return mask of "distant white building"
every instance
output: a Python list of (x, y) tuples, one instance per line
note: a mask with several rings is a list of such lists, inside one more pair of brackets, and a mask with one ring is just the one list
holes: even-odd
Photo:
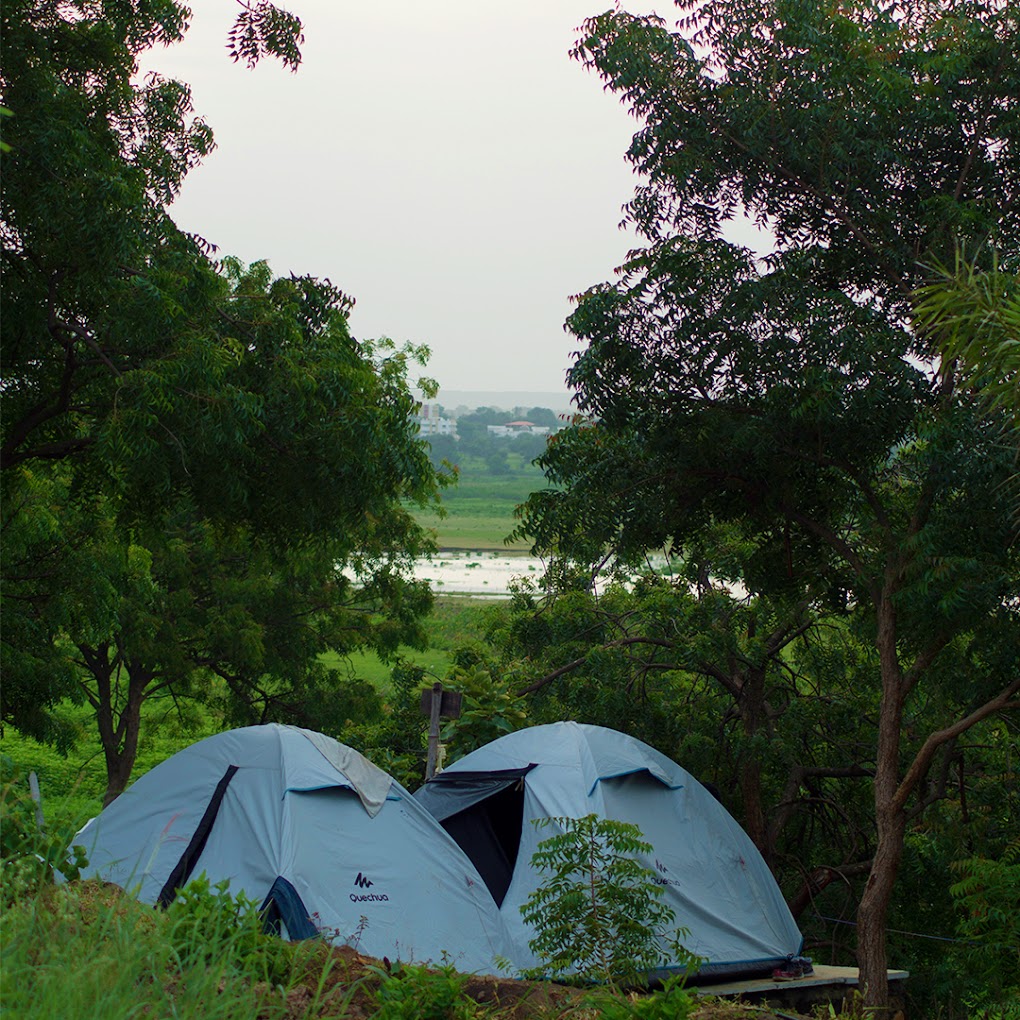
[(491, 425), (487, 426), (488, 433), (495, 437), (502, 437), (511, 438), (522, 435), (548, 435), (551, 430), (547, 427), (537, 426), (527, 420), (509, 422), (505, 425)]
[(417, 418), (422, 436), (457, 436), (456, 419), (444, 417), (439, 414), (440, 406), (423, 403)]

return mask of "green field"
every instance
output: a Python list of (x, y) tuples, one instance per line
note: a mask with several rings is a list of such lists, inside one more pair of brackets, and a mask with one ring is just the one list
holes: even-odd
[[(422, 667), (428, 675), (436, 679), (444, 679), (452, 663), (454, 653), (459, 646), (483, 639), (487, 619), (494, 608), (490, 600), (455, 595), (436, 598), (434, 612), (426, 622), (429, 647), (423, 651), (407, 648), (401, 648), (400, 657)], [(388, 687), (392, 665), (384, 662), (373, 652), (358, 652), (345, 657), (332, 653), (324, 653), (322, 661), (346, 675), (368, 681), (382, 691)]]
[(532, 492), (547, 487), (544, 475), (537, 467), (516, 463), (510, 473), (503, 475), (487, 473), (483, 463), (472, 457), (461, 463), (458, 483), (443, 492), (443, 503), (447, 513), (444, 518), (434, 513), (417, 514), (420, 523), (435, 531), (440, 549), (492, 550), (497, 549), (528, 549), (528, 543), (520, 541), (507, 545), (505, 539), (517, 524), (513, 512)]

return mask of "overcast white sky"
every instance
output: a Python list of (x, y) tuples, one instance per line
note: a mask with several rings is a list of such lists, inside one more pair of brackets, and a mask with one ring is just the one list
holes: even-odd
[[(472, 0), (284, 0), (305, 22), (304, 62), (295, 75), (268, 59), (251, 71), (228, 60), (224, 44), (237, 7), (229, 0), (197, 0), (191, 29), (183, 45), (150, 53), (145, 65), (191, 83), (196, 111), (212, 125), (219, 148), (188, 178), (174, 211), (178, 223), (246, 261), (267, 258), (276, 274), (305, 273), (328, 278), (357, 300), (351, 321), (355, 335), (428, 343), (433, 353), (428, 370), (444, 389), (562, 391), (573, 342), (561, 327), (570, 309), (569, 296), (610, 277), (636, 239), (616, 227), (636, 181), (623, 155), (637, 124), (599, 81), (567, 56), (578, 24), (607, 7), (607, 0), (519, 0), (511, 4)], [(672, 19), (672, 5), (659, 2), (659, 12)]]

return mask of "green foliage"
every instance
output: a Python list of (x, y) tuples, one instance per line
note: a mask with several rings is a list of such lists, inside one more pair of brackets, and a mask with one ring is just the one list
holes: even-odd
[(673, 975), (663, 981), (661, 988), (653, 993), (632, 993), (628, 996), (598, 991), (594, 991), (585, 996), (584, 1006), (594, 1011), (601, 1020), (686, 1020), (696, 1005), (694, 998), (684, 990), (686, 975)]
[(382, 980), (375, 994), (378, 1007), (373, 1020), (470, 1020), (488, 1013), (463, 994), (468, 977), (456, 972), (452, 966), (442, 965), (435, 969), (399, 963), (390, 969), (371, 968)]
[[(979, 271), (958, 248), (952, 270), (938, 264), (934, 270), (935, 280), (915, 290), (914, 318), (918, 330), (931, 341), (934, 351), (944, 363), (954, 364), (963, 381), (971, 386), (988, 407), (991, 420), (1004, 419), (1003, 442), (1014, 454), (1014, 462), (1020, 459), (1020, 274), (1005, 272), (1000, 268), (996, 252), (992, 252), (991, 267)], [(1014, 520), (1020, 526), (1020, 476), (1020, 472), (1009, 479), (1008, 486), (1012, 493)]]
[(488, 743), (527, 724), (527, 712), (522, 700), (516, 696), (505, 681), (494, 677), (491, 671), (477, 664), (455, 666), (445, 682), (447, 687), (462, 694), (461, 716), (447, 722), (440, 735), (453, 758), (460, 757)]
[(84, 848), (72, 843), (77, 829), (66, 825), (40, 827), (37, 820), (35, 802), (31, 796), (27, 772), (16, 767), (7, 755), (0, 756), (0, 899), (5, 903), (34, 895), (41, 888), (52, 883), (55, 871), (67, 879), (77, 879), (87, 860)]
[(554, 586), (547, 576), (544, 591), (527, 579), (516, 585), (505, 624), (494, 629), (491, 637), (501, 652), (500, 672), (512, 690), (521, 691), (539, 685), (527, 698), (529, 715), (538, 722), (567, 718), (624, 730), (676, 757), (680, 740), (692, 730), (679, 703), (679, 675), (689, 635), (684, 620), (686, 593), (662, 580), (641, 581), (635, 586), (611, 585), (596, 594), (590, 591), (587, 576), (574, 581), (563, 578)]
[(957, 927), (958, 935), (970, 944), (962, 956), (968, 973), (981, 980), (984, 987), (985, 1005), (1020, 1001), (1020, 840), (1016, 840), (1007, 846), (999, 859), (973, 857), (954, 863), (953, 869), (959, 877), (949, 891), (964, 914)]
[(935, 266), (935, 281), (925, 284), (915, 292), (914, 316), (919, 329), (932, 340), (940, 357), (958, 362), (958, 366), (990, 400), (992, 408), (1006, 406), (1014, 429), (1020, 429), (1020, 289), (1020, 275), (1003, 271), (993, 250), (991, 267), (983, 271), (977, 269), (961, 250), (957, 250), (953, 267)]
[[(989, 226), (1015, 238), (1011, 210), (998, 219), (1016, 182), (1017, 154), (991, 140), (1014, 137), (1019, 116), (1010, 101), (1018, 86), (1016, 5), (985, 0), (961, 0), (902, 8), (870, 0), (857, 0), (837, 8), (796, 0), (714, 0), (706, 4), (682, 0), (676, 32), (668, 32), (662, 19), (611, 11), (586, 22), (574, 56), (599, 73), (642, 121), (627, 156), (645, 178), (628, 208), (629, 217), (648, 237), (674, 233), (703, 237), (715, 234), (740, 206), (769, 227), (783, 249), (809, 248), (820, 276), (879, 292), (906, 306), (909, 289), (894, 293), (899, 281), (924, 274), (922, 253), (936, 251), (949, 262), (955, 236), (983, 239)], [(967, 131), (974, 122), (989, 129), (988, 145), (975, 149)]]
[(252, 4), (244, 3), (228, 35), (228, 52), (235, 63), (243, 59), (250, 69), (264, 56), (276, 56), (285, 65), (296, 71), (301, 59), (300, 46), (304, 40), (301, 20), (296, 16), (264, 0)]
[[(3, 121), (1, 120), (5, 117), (12, 116), (12, 111), (5, 107), (0, 106), (0, 126), (2, 126)], [(9, 144), (0, 140), (0, 154), (9, 152), (11, 148)]]
[(561, 831), (539, 843), (531, 863), (545, 878), (521, 909), (524, 920), (536, 931), (528, 946), (544, 962), (527, 973), (531, 976), (573, 977), (581, 981), (601, 981), (611, 985), (644, 983), (649, 973), (674, 954), (691, 966), (697, 962), (682, 946), (683, 928), (670, 930), (676, 917), (672, 909), (660, 902), (664, 890), (654, 882), (654, 873), (635, 858), (653, 851), (635, 825), (591, 815), (580, 818), (537, 819), (537, 827), (554, 826)]
[[(391, 671), (387, 707), (388, 711), (381, 723), (365, 728), (360, 738), (361, 749), (377, 764), (410, 790), (414, 790), (424, 782), (428, 720), (419, 707), (422, 688), (431, 686), (432, 678), (426, 678), (423, 668), (409, 661), (399, 660)], [(351, 734), (340, 734), (341, 739)]]

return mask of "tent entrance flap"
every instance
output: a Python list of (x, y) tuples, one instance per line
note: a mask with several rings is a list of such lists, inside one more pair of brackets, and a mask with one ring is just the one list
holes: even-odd
[(524, 807), (524, 778), (533, 766), (527, 768), (481, 773), (441, 773), (424, 788), (422, 799), (430, 810), (434, 809), (443, 827), (469, 857), (498, 905), (502, 904), (514, 872), (520, 844)]
[(281, 935), (281, 924), (286, 930), (287, 937), (292, 940), (300, 940), (317, 937), (320, 933), (312, 922), (308, 911), (294, 886), (285, 878), (278, 876), (259, 909), (263, 919), (263, 932)]
[(415, 794), (415, 798), (440, 822), (452, 815), (463, 811), (508, 787), (518, 784), (535, 766), (530, 764), (523, 768), (475, 772), (461, 771), (447, 771), (439, 773)]

